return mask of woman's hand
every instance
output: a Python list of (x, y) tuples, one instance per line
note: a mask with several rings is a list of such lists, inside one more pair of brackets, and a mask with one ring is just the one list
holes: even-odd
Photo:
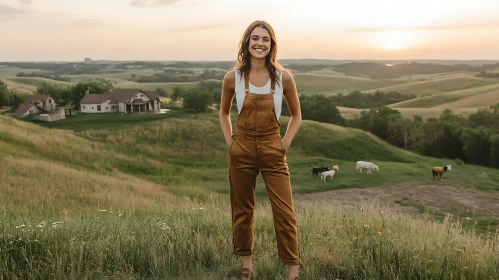
[(284, 138), (280, 140), (281, 142), (281, 144), (285, 151), (287, 152), (290, 146), (291, 142), (288, 141)]

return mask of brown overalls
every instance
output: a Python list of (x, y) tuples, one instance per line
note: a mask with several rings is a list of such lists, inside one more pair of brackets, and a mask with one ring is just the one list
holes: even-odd
[(245, 97), (242, 108), (236, 122), (236, 132), (232, 137), (233, 141), (229, 149), (229, 172), (233, 233), (234, 253), (240, 256), (248, 256), (254, 253), (254, 214), (256, 178), (261, 171), (271, 204), (274, 220), (274, 224), (278, 247), (279, 259), (283, 264), (292, 265), (300, 264), (296, 219), (293, 208), (292, 192), (290, 182), (290, 175), (286, 159), (286, 152), (281, 143), (280, 124), (277, 119), (274, 106), (275, 80), (271, 84), (271, 93), (265, 94), (255, 94), (249, 92), (249, 78), (247, 73), (244, 78), (245, 82)]

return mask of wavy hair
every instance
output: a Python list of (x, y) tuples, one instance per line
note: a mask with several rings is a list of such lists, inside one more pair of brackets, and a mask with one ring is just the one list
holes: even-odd
[(274, 30), (269, 23), (261, 20), (257, 20), (250, 24), (245, 31), (239, 43), (238, 59), (238, 63), (236, 64), (235, 68), (240, 71), (241, 78), (247, 73), (249, 74), (251, 67), (251, 62), (249, 48), (249, 44), (251, 33), (255, 27), (259, 27), (264, 28), (269, 33), (271, 40), (271, 44), (270, 51), (266, 58), (266, 66), (268, 67), (271, 80), (279, 84), (277, 70), (281, 70), (285, 69), (276, 61), (278, 47)]

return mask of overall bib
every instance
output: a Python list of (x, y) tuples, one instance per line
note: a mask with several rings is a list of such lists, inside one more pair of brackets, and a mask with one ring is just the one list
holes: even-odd
[(234, 254), (241, 256), (248, 256), (254, 253), (254, 213), (256, 180), (257, 175), (261, 172), (271, 204), (278, 249), (279, 259), (283, 264), (292, 265), (300, 265), (300, 257), (297, 232), (296, 218), (294, 213), (289, 171), (286, 159), (286, 152), (281, 143), (280, 124), (277, 119), (274, 106), (275, 80), (271, 84), (271, 93), (265, 94), (257, 94), (249, 92), (249, 77), (247, 73), (244, 78), (245, 82), (245, 97), (243, 105), (236, 122), (236, 133), (232, 136), (233, 141), (229, 149), (229, 173), (233, 234)]

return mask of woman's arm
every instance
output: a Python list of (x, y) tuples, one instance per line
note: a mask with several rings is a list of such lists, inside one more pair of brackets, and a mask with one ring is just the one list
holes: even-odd
[(282, 76), (283, 90), (283, 94), (286, 100), (290, 113), (291, 117), (287, 127), (286, 133), (282, 140), (282, 145), (287, 151), (298, 130), (301, 124), (302, 117), (300, 104), (297, 91), (295, 82), (291, 74), (287, 71), (283, 71)]
[(222, 87), (222, 92), (220, 106), (220, 113), (219, 115), (220, 123), (224, 137), (228, 147), (232, 144), (232, 126), (230, 116), (230, 110), (232, 105), (232, 101), (235, 93), (235, 75), (234, 71), (229, 71), (224, 77)]

